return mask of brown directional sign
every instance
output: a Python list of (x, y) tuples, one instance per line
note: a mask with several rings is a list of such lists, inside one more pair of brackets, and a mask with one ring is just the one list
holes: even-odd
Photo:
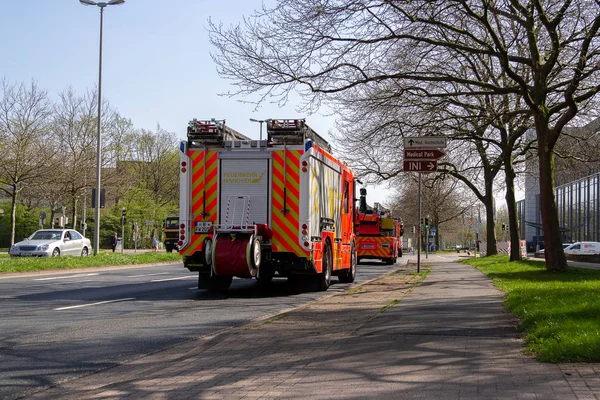
[(445, 155), (445, 152), (437, 149), (405, 149), (404, 154), (404, 160), (436, 160), (440, 158)]
[(403, 161), (403, 165), (404, 171), (409, 172), (433, 172), (437, 171), (437, 160), (410, 160), (408, 161)]

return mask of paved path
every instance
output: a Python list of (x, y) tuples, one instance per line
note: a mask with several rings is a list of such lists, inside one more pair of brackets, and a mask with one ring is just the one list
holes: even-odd
[(517, 320), (503, 309), (503, 296), (484, 275), (472, 267), (457, 263), (427, 261), (433, 268), (421, 284), (412, 264), (387, 277), (358, 286), (342, 294), (332, 295), (303, 307), (258, 321), (244, 327), (229, 329), (212, 336), (200, 338), (64, 384), (33, 395), (27, 398), (96, 399), (148, 398), (158, 399), (434, 399), (600, 399), (600, 368), (599, 364), (567, 365), (542, 364), (523, 354), (523, 343), (516, 330)]

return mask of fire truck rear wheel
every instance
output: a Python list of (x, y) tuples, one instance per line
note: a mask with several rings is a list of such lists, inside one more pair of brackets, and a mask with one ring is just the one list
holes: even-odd
[(208, 291), (215, 293), (227, 291), (231, 285), (233, 277), (231, 276), (223, 276), (213, 275), (208, 278), (207, 287)]
[(266, 285), (270, 284), (273, 279), (274, 275), (274, 271), (272, 267), (265, 263), (263, 263), (260, 267), (258, 276), (256, 277), (257, 281), (260, 285)]
[(327, 242), (324, 249), (323, 253), (322, 266), (322, 272), (317, 275), (318, 291), (326, 291), (330, 285), (333, 267), (332, 253), (330, 244)]

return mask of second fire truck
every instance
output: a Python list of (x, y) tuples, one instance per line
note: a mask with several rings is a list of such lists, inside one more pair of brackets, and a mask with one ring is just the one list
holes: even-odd
[(369, 259), (380, 259), (389, 265), (396, 263), (397, 257), (402, 257), (402, 236), (404, 232), (404, 227), (400, 219), (392, 217), (390, 211), (382, 208), (377, 202), (373, 208), (367, 206), (366, 197), (367, 191), (363, 187), (360, 191), (360, 201), (359, 205), (356, 209), (355, 227), (357, 254), (358, 262)]
[(329, 144), (302, 120), (267, 119), (267, 140), (251, 140), (228, 127), (223, 120), (192, 120), (188, 126), (187, 140), (180, 143), (180, 235), (178, 245), (186, 267), (199, 273), (199, 287), (214, 290), (226, 290), (231, 285), (233, 277), (255, 278), (261, 282), (268, 282), (276, 275), (292, 279), (303, 276), (314, 282), (319, 290), (327, 290), (333, 274), (342, 282), (351, 282), (355, 280), (357, 256), (353, 230), (354, 204), (354, 176), (350, 169), (330, 154)]

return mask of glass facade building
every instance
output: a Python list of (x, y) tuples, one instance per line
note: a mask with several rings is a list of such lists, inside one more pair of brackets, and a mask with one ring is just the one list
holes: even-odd
[[(592, 175), (555, 187), (555, 197), (562, 239), (562, 243), (568, 243), (582, 241), (600, 241), (600, 172)], [(517, 201), (517, 209), (521, 232), (521, 237), (527, 241), (528, 251), (534, 251), (537, 246), (543, 247), (543, 232), (542, 234), (539, 194), (534, 192), (526, 193), (525, 200)]]

